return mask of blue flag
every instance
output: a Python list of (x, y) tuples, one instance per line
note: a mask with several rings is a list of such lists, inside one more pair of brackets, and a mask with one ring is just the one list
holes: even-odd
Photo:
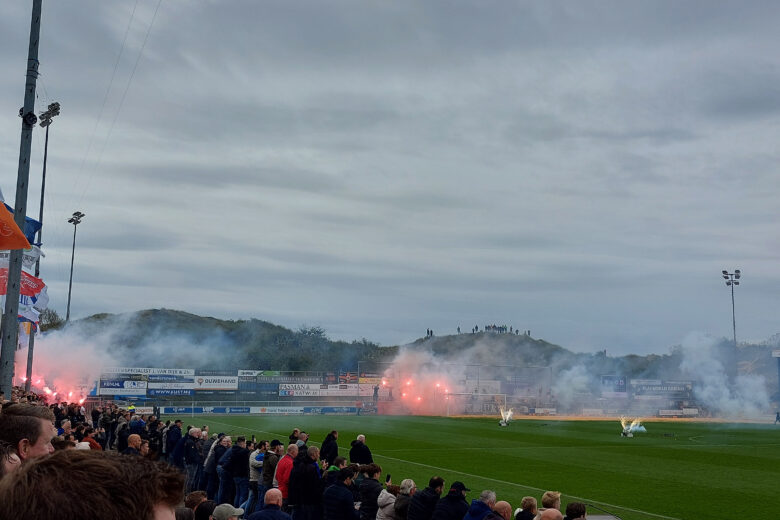
[[(40, 230), (42, 226), (40, 222), (31, 218), (27, 216), (25, 218), (25, 223), (23, 231), (27, 240), (31, 244), (33, 244), (35, 237), (36, 233)], [(6, 207), (11, 214), (15, 211), (9, 205), (5, 204)], [(40, 245), (39, 243), (34, 245)]]

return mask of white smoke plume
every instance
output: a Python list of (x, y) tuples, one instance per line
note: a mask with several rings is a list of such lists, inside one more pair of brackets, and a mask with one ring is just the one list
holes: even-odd
[[(86, 396), (99, 378), (103, 368), (123, 366), (142, 367), (190, 368), (206, 366), (218, 369), (232, 362), (232, 352), (226, 352), (224, 333), (216, 329), (201, 334), (197, 338), (168, 330), (163, 326), (140, 329), (135, 322), (133, 314), (112, 316), (108, 319), (96, 322), (73, 321), (64, 328), (37, 335), (35, 341), (32, 386), (39, 391), (51, 395), (55, 393), (57, 399), (75, 400)], [(15, 371), (15, 384), (24, 385), (28, 348), (16, 352)], [(134, 339), (132, 348), (123, 347), (130, 337)]]
[(559, 404), (565, 409), (569, 408), (577, 401), (577, 397), (590, 394), (592, 386), (598, 382), (592, 371), (580, 364), (569, 369), (563, 370), (557, 375), (555, 384), (553, 386), (553, 392)]
[(683, 359), (679, 367), (685, 375), (697, 382), (695, 393), (699, 401), (717, 415), (726, 417), (743, 418), (755, 417), (766, 413), (770, 405), (766, 382), (764, 376), (740, 375), (730, 378), (728, 374), (728, 367), (736, 364), (732, 361), (720, 359), (716, 348), (717, 342), (712, 338), (699, 334), (690, 334), (682, 344)]

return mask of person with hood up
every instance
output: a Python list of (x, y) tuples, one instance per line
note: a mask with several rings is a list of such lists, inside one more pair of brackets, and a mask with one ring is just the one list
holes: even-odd
[(328, 466), (332, 465), (334, 460), (338, 457), (338, 446), (337, 442), (338, 436), (338, 431), (332, 430), (326, 437), (321, 444), (320, 455), (321, 460), (326, 461)]
[(377, 500), (378, 510), (376, 516), (376, 520), (395, 520), (395, 503), (400, 491), (400, 487), (392, 484), (387, 484), (386, 489), (382, 489)]

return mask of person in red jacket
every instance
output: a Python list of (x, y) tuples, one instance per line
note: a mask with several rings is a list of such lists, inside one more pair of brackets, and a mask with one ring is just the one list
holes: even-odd
[(292, 470), (294, 461), (298, 454), (298, 446), (295, 444), (290, 444), (287, 449), (287, 453), (277, 464), (275, 477), (276, 485), (282, 494), (283, 500), (282, 510), (289, 513), (289, 482), (290, 474)]
[(98, 442), (94, 439), (95, 431), (92, 427), (87, 427), (85, 430), (85, 435), (82, 441), (88, 442), (91, 450), (102, 451), (102, 448)]

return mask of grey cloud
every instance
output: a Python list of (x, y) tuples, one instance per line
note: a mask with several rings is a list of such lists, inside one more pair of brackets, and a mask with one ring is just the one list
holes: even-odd
[[(427, 326), (446, 331), (458, 320), (505, 320), (582, 348), (643, 349), (672, 344), (694, 328), (719, 331), (722, 302), (704, 291), (722, 263), (739, 265), (757, 277), (743, 303), (754, 335), (776, 332), (771, 306), (773, 245), (771, 219), (778, 193), (774, 118), (778, 110), (777, 7), (774, 3), (626, 2), (521, 4), (465, 2), (204, 2), (193, 4), (163, 3), (110, 140), (107, 134), (156, 3), (142, 1), (84, 171), (82, 164), (133, 3), (45, 3), (40, 72), (49, 96), (63, 103), (63, 114), (52, 129), (46, 239), (53, 303), (61, 306), (66, 291), (72, 228), (64, 222), (75, 208), (88, 213), (77, 244), (77, 313), (166, 306), (226, 317), (275, 317), (292, 327), (315, 320), (349, 338), (364, 336), (389, 344), (414, 337)], [(0, 170), (7, 172), (2, 188), (10, 197), (16, 164), (28, 7), (12, 4), (0, 20), (0, 115)], [(35, 132), (31, 187), (39, 183), (42, 131)]]

